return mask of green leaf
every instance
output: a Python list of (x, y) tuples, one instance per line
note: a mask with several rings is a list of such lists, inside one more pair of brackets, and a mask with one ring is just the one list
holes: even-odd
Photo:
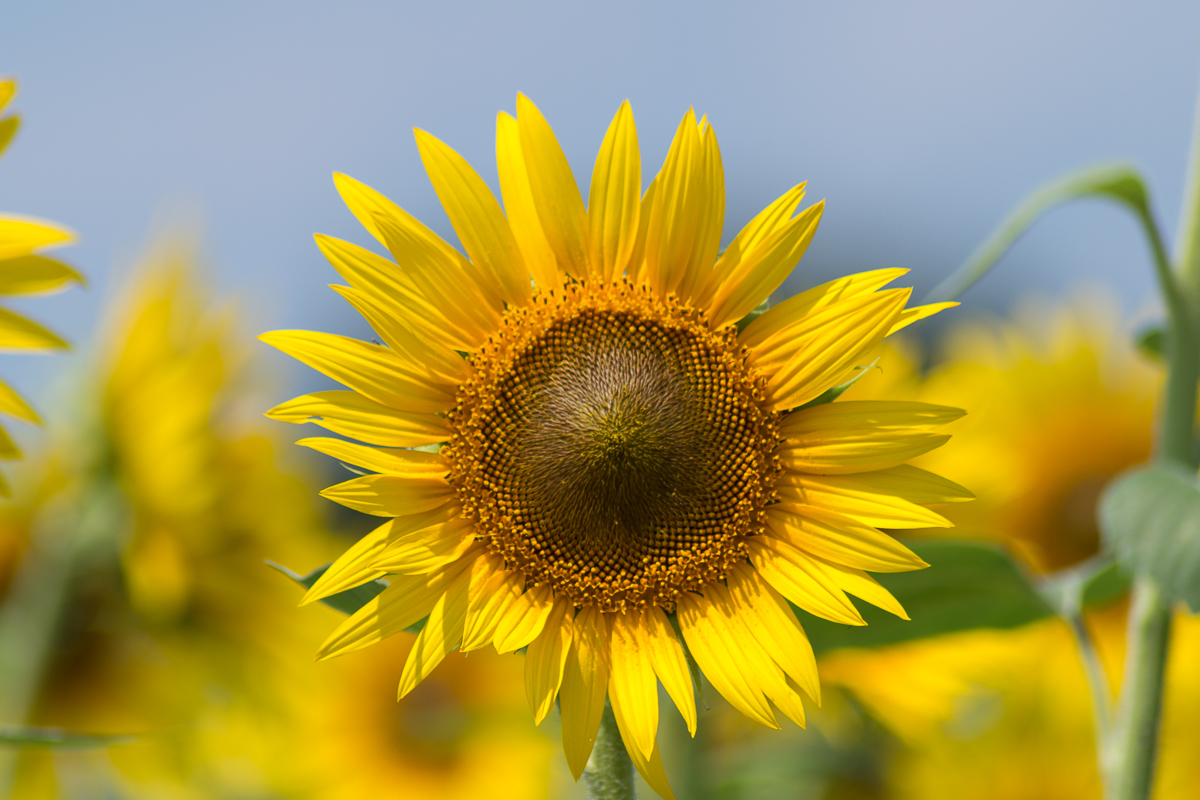
[(1152, 360), (1161, 362), (1165, 360), (1165, 331), (1163, 327), (1157, 325), (1142, 330), (1135, 337), (1135, 346), (1144, 356)]
[(127, 735), (93, 735), (71, 733), (55, 728), (11, 727), (0, 727), (0, 747), (48, 746), (53, 747), (76, 748), (105, 747), (117, 744), (124, 744), (134, 741), (135, 737)]
[(803, 613), (801, 621), (817, 654), (843, 647), (878, 647), (960, 631), (982, 628), (1011, 629), (1049, 616), (1054, 612), (1007, 554), (997, 547), (978, 543), (908, 540), (904, 543), (932, 566), (923, 570), (873, 576), (899, 600), (912, 619), (907, 621), (865, 604), (860, 604), (860, 610), (868, 625), (864, 627), (841, 625)]
[(1200, 610), (1200, 484), (1195, 473), (1179, 465), (1162, 463), (1131, 471), (1110, 484), (1101, 499), (1099, 510), (1100, 527), (1105, 541), (1113, 550), (1119, 562), (1132, 574), (1150, 576), (1170, 599), (1185, 602), (1193, 612)]
[(1043, 214), (1055, 207), (1077, 199), (1090, 197), (1107, 199), (1119, 203), (1133, 212), (1145, 229), (1153, 248), (1159, 247), (1159, 237), (1152, 218), (1149, 199), (1144, 180), (1133, 166), (1121, 164), (1102, 164), (1081, 169), (1045, 185), (1028, 196), (1014, 209), (957, 270), (941, 282), (922, 300), (923, 304), (953, 300), (983, 276), (1033, 224)]

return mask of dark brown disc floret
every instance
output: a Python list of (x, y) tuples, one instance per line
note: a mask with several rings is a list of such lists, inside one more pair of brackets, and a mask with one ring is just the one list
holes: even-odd
[(508, 309), (502, 330), (473, 357), (476, 371), (449, 417), (453, 433), (444, 452), (452, 466), (450, 478), (480, 538), (512, 568), (523, 571), (529, 585), (547, 583), (579, 605), (597, 604), (606, 612), (651, 602), (670, 609), (679, 593), (722, 578), (730, 563), (744, 557), (744, 537), (761, 532), (763, 507), (769, 502), (779, 468), (775, 457), (777, 416), (764, 409), (762, 379), (754, 377), (732, 327), (713, 333), (698, 310), (624, 282), (597, 290), (582, 283), (537, 296), (530, 307)]

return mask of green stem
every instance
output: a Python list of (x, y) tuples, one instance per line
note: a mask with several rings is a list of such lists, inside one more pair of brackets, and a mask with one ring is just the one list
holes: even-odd
[(1109, 737), (1111, 713), (1110, 693), (1107, 676), (1081, 611), (1076, 610), (1065, 617), (1075, 638), (1084, 668), (1093, 706), (1096, 743), (1097, 750), (1103, 760), (1105, 745)]
[(583, 776), (588, 783), (590, 800), (634, 800), (633, 766), (618, 729), (611, 707), (606, 704), (594, 747)]
[(1194, 298), (1200, 298), (1200, 99), (1198, 99), (1193, 132), (1192, 148), (1190, 153), (1186, 188), (1178, 232), (1176, 259), (1182, 284), (1189, 295)]
[(1106, 800), (1144, 800), (1150, 797), (1159, 740), (1164, 678), (1169, 639), (1171, 612), (1153, 581), (1142, 577), (1135, 582), (1130, 613), (1125, 672), (1116, 722), (1105, 746), (1102, 761), (1105, 776)]

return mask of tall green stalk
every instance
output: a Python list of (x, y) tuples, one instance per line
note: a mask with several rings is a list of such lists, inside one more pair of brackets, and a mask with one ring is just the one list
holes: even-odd
[(622, 739), (611, 707), (607, 702), (592, 753), (583, 774), (588, 785), (590, 800), (635, 800), (633, 766)]

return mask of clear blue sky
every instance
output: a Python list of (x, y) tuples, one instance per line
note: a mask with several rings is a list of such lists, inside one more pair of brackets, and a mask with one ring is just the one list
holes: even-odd
[[(126, 269), (165, 207), (201, 208), (218, 290), (243, 296), (250, 332), (280, 327), (324, 328), (364, 336), (365, 328), (325, 285), (337, 279), (311, 242), (314, 230), (368, 243), (334, 191), (329, 174), (342, 170), (380, 189), (452, 241), (454, 236), (424, 176), (410, 130), (419, 125), (455, 146), (494, 184), (493, 118), (523, 91), (536, 101), (555, 127), (585, 191), (592, 159), (617, 104), (629, 97), (637, 117), (648, 181), (688, 105), (709, 115), (721, 140), (728, 185), (726, 241), (764, 204), (798, 180), (810, 180), (810, 198), (829, 201), (822, 228), (786, 293), (842, 273), (886, 266), (911, 267), (920, 292), (954, 267), (1022, 195), (1046, 178), (1098, 159), (1131, 159), (1149, 175), (1167, 231), (1174, 231), (1200, 67), (1200, 4), (1192, 2), (1047, 2), (965, 3), (955, 0), (748, 3), (562, 2), (467, 3), (45, 2), (9, 0), (0, 27), (0, 71), (18, 75), (25, 126), (0, 165), (0, 209), (57, 219), (79, 230), (83, 243), (63, 253), (94, 280), (92, 289), (20, 305), (81, 343), (88, 339), (113, 273)], [(964, 298), (976, 307), (1004, 308), (1023, 290), (1058, 292), (1084, 281), (1109, 283), (1132, 307), (1151, 293), (1143, 244), (1125, 215), (1098, 203), (1055, 212), (1018, 246), (1007, 263)], [(63, 359), (4, 357), (0, 371), (37, 395)]]

